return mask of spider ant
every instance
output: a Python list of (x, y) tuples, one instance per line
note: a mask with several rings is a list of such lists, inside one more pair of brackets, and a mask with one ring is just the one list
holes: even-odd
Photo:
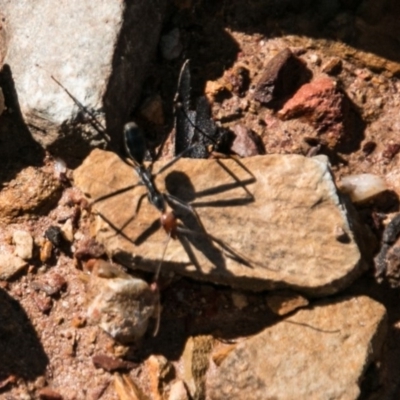
[[(248, 264), (244, 257), (240, 256), (226, 244), (209, 234), (206, 230), (193, 206), (168, 192), (161, 193), (155, 183), (154, 178), (169, 168), (185, 155), (194, 158), (205, 158), (210, 152), (210, 148), (219, 150), (224, 139), (225, 131), (221, 134), (211, 118), (209, 104), (204, 96), (198, 99), (195, 110), (191, 110), (189, 60), (182, 66), (178, 82), (178, 89), (174, 100), (176, 112), (176, 124), (175, 153), (179, 154), (155, 173), (152, 172), (153, 162), (148, 166), (144, 165), (146, 150), (146, 142), (142, 131), (135, 122), (126, 123), (123, 130), (123, 144), (128, 160), (122, 160), (131, 166), (139, 177), (139, 181), (136, 185), (127, 187), (99, 197), (91, 203), (94, 204), (129, 190), (138, 185), (145, 186), (147, 193), (139, 197), (134, 216), (124, 223), (122, 227), (115, 226), (105, 215), (99, 214), (116, 232), (132, 242), (132, 239), (126, 236), (123, 230), (137, 215), (146, 194), (150, 204), (161, 214), (159, 221), (160, 225), (168, 235), (168, 239), (163, 251), (155, 276), (157, 280), (166, 250), (170, 239), (176, 239), (179, 232), (199, 236), (203, 235), (217, 244), (244, 264)], [(249, 170), (238, 160), (234, 159), (252, 178), (241, 184), (239, 179), (217, 159), (216, 161), (244, 190), (246, 194), (246, 203), (255, 200), (245, 185), (255, 182), (255, 179)], [(188, 212), (192, 217), (194, 230), (180, 224), (175, 211), (170, 209), (176, 206), (180, 207)], [(161, 154), (163, 142), (157, 154)], [(132, 243), (137, 244), (140, 240), (136, 240)]]
[[(181, 151), (175, 158), (163, 166), (156, 173), (152, 173), (153, 163), (145, 167), (146, 142), (141, 130), (134, 122), (130, 122), (125, 125), (123, 131), (123, 142), (127, 159), (119, 157), (127, 164), (134, 169), (139, 179), (138, 183), (95, 198), (91, 205), (106, 199), (125, 192), (137, 186), (144, 186), (146, 191), (138, 200), (134, 216), (118, 227), (107, 217), (98, 211), (98, 215), (114, 230), (136, 246), (149, 236), (143, 235), (143, 239), (138, 238), (134, 240), (123, 232), (125, 228), (138, 214), (143, 198), (147, 196), (149, 202), (161, 215), (158, 223), (167, 234), (168, 238), (155, 274), (155, 280), (159, 278), (160, 269), (165, 257), (167, 247), (170, 240), (178, 237), (184, 247), (180, 233), (185, 233), (192, 236), (197, 236), (208, 253), (206, 257), (218, 256), (217, 264), (222, 265), (222, 253), (248, 266), (249, 262), (226, 244), (206, 231), (197, 213), (191, 204), (175, 196), (170, 192), (160, 191), (155, 182), (155, 177), (172, 166), (182, 157), (192, 154), (200, 148), (200, 152), (206, 155), (210, 153), (210, 148), (217, 149), (221, 142), (216, 135), (219, 133), (215, 124), (211, 119), (209, 106), (205, 97), (198, 101), (195, 111), (190, 108), (190, 75), (188, 62), (185, 62), (181, 70), (178, 86), (178, 92), (175, 99), (177, 117), (176, 121), (178, 136), (175, 143), (176, 151)], [(242, 182), (222, 163), (217, 158), (216, 162), (225, 170), (235, 183), (226, 185), (220, 188), (220, 192), (236, 187), (241, 186), (246, 193), (246, 199), (240, 199), (241, 205), (255, 200), (245, 185), (255, 183), (255, 178), (239, 160), (234, 159), (252, 178)], [(189, 225), (175, 212), (177, 207), (186, 211), (187, 216), (186, 220), (191, 219)], [(65, 89), (67, 93), (80, 108), (84, 107)], [(53, 79), (56, 83), (63, 87), (54, 77)], [(220, 245), (218, 250), (212, 243)], [(180, 128), (186, 126), (185, 130), (179, 129), (178, 124)], [(180, 138), (184, 135), (184, 141)], [(215, 189), (213, 193), (219, 193)], [(90, 115), (92, 121), (94, 116)], [(191, 224), (191, 229), (187, 227)], [(207, 130), (210, 134), (203, 131)]]
[[(168, 235), (168, 239), (163, 251), (155, 276), (158, 279), (161, 266), (163, 262), (166, 250), (170, 239), (177, 239), (180, 233), (204, 237), (208, 243), (207, 250), (215, 253), (215, 249), (210, 242), (215, 242), (232, 257), (247, 265), (249, 263), (228, 245), (206, 231), (197, 213), (192, 205), (168, 192), (160, 191), (155, 183), (155, 177), (169, 168), (188, 152), (192, 150), (195, 145), (190, 146), (172, 160), (163, 166), (155, 173), (152, 172), (153, 164), (146, 166), (144, 164), (144, 158), (146, 150), (146, 146), (143, 134), (139, 127), (133, 121), (124, 125), (124, 146), (128, 158), (125, 162), (134, 169), (139, 179), (138, 183), (101, 196), (95, 199), (92, 204), (97, 203), (132, 189), (137, 186), (145, 186), (146, 192), (139, 197), (134, 215), (120, 227), (115, 226), (110, 219), (98, 211), (99, 216), (118, 233), (136, 246), (140, 244), (143, 239), (138, 238), (134, 241), (127, 235), (123, 231), (126, 226), (137, 216), (144, 198), (147, 195), (149, 202), (160, 214), (159, 224)], [(180, 208), (186, 211), (191, 217), (182, 221), (182, 217), (177, 215), (175, 211), (176, 207)], [(229, 175), (238, 181), (237, 177), (221, 164), (220, 164)], [(247, 188), (243, 185), (255, 182), (252, 179), (242, 183), (247, 194)], [(190, 229), (187, 224), (189, 218), (193, 226), (195, 224), (195, 229)], [(240, 199), (242, 203), (252, 201), (252, 198), (247, 197), (246, 199)], [(225, 185), (221, 191), (229, 189)], [(242, 186), (239, 184), (234, 184), (230, 186)], [(146, 237), (146, 233), (142, 236)]]
[[(135, 170), (140, 180), (140, 184), (144, 185), (147, 190), (147, 196), (150, 203), (161, 213), (160, 220), (161, 225), (167, 234), (169, 238), (176, 239), (178, 227), (178, 220), (173, 210), (167, 210), (167, 199), (171, 202), (178, 203), (189, 211), (200, 221), (194, 210), (190, 205), (185, 203), (168, 193), (161, 193), (155, 184), (154, 180), (155, 176), (161, 173), (165, 170), (169, 168), (183, 156), (186, 152), (190, 151), (192, 147), (188, 148), (164, 166), (154, 174), (152, 172), (152, 163), (148, 168), (144, 164), (144, 160), (146, 149), (146, 145), (143, 134), (135, 122), (130, 122), (124, 125), (124, 145), (126, 153), (132, 163)], [(158, 279), (161, 266), (168, 242), (167, 242), (159, 265), (155, 274), (155, 279)], [(137, 214), (142, 198), (138, 202), (136, 212)], [(105, 198), (103, 198), (95, 200), (98, 201)]]

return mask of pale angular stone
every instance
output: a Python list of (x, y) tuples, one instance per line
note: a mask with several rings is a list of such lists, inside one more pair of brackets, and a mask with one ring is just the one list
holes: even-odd
[(189, 398), (184, 383), (180, 380), (175, 380), (171, 385), (168, 400), (188, 400)]
[[(5, 18), (8, 37), (6, 63), (10, 65), (20, 105), (25, 121), (38, 128), (32, 132), (35, 138), (43, 145), (51, 145), (59, 138), (58, 134), (62, 133), (65, 141), (66, 128), (75, 133), (75, 139), (84, 132), (86, 136), (78, 139), (97, 141), (102, 139), (87, 121), (82, 125), (81, 111), (65, 91), (52, 80), (52, 75), (89, 111), (107, 126), (108, 133), (118, 139), (127, 115), (138, 99), (148, 63), (156, 50), (165, 4), (165, 0), (154, 3), (142, 0), (131, 2), (122, 2), (118, 0), (85, 1), (71, 0), (61, 0), (55, 4), (46, 0), (38, 0), (33, 3), (27, 0), (17, 2), (10, 0), (3, 0), (0, 7)], [(76, 145), (76, 152), (82, 151), (82, 146), (71, 140), (71, 144)], [(74, 132), (73, 129), (79, 121), (79, 132)]]
[(72, 221), (72, 219), (69, 219), (62, 225), (61, 230), (62, 234), (65, 240), (71, 243), (73, 243), (72, 242), (74, 238), (74, 229)]
[(15, 251), (16, 255), (24, 260), (28, 260), (32, 258), (33, 248), (33, 239), (29, 232), (18, 230), (13, 233), (13, 240), (16, 246)]
[(27, 262), (17, 256), (7, 253), (0, 253), (0, 280), (7, 280), (13, 276), (23, 268), (27, 265)]
[[(209, 236), (205, 235), (191, 213), (181, 207), (176, 210), (182, 225), (198, 233), (179, 233), (177, 239), (169, 241), (163, 261), (163, 271), (172, 271), (195, 278), (255, 291), (288, 287), (318, 296), (333, 293), (349, 285), (363, 270), (360, 253), (348, 220), (348, 213), (338, 195), (325, 157), (306, 158), (298, 155), (269, 155), (244, 159), (240, 161), (180, 159), (174, 166), (157, 176), (156, 183), (161, 191), (168, 189), (169, 193), (192, 204)], [(110, 254), (129, 267), (154, 271), (159, 264), (168, 236), (159, 226), (160, 213), (148, 202), (146, 188), (137, 185), (133, 189), (93, 204), (93, 211), (99, 213), (92, 228), (97, 240), (104, 244)], [(95, 150), (74, 173), (75, 184), (94, 199), (138, 183), (136, 172), (112, 153)], [(345, 234), (345, 240), (337, 235), (338, 229)], [(138, 213), (134, 216), (140, 197), (142, 199)], [(162, 164), (156, 163), (153, 170), (157, 171)]]
[(362, 296), (322, 303), (309, 310), (301, 310), (291, 317), (266, 329), (261, 333), (241, 343), (223, 360), (221, 365), (210, 374), (207, 383), (207, 399), (213, 400), (226, 399), (234, 400), (238, 399), (255, 400), (274, 399), (278, 400), (311, 399), (352, 400), (358, 399), (360, 394), (359, 383), (371, 362), (378, 362), (386, 331), (386, 312), (383, 306), (367, 297)]
[(146, 332), (150, 318), (153, 317), (158, 306), (158, 293), (151, 289), (147, 283), (141, 279), (133, 277), (102, 260), (97, 260), (93, 266), (93, 270), (87, 285), (87, 313), (89, 322), (98, 325), (113, 338), (121, 342), (129, 343), (139, 340)]

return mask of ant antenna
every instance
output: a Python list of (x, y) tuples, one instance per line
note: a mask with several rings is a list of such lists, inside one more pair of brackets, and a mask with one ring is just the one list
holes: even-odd
[[(176, 125), (176, 136), (181, 124), (183, 130), (187, 129), (188, 127), (186, 123), (180, 123), (179, 118), (179, 113), (182, 113), (190, 129), (193, 133), (189, 139), (184, 140), (180, 139), (183, 143), (179, 142), (178, 138), (175, 139), (177, 151), (179, 154), (181, 152), (183, 147), (189, 144), (191, 145), (193, 141), (197, 140), (193, 132), (198, 132), (205, 138), (207, 138), (217, 149), (220, 143), (203, 129), (198, 126), (196, 119), (199, 119), (203, 125), (208, 125), (208, 128), (216, 133), (218, 128), (212, 120), (211, 117), (209, 104), (205, 96), (201, 96), (197, 101), (196, 110), (191, 110), (191, 76), (189, 67), (190, 65), (190, 61), (188, 58), (182, 65), (178, 80), (178, 88), (174, 98), (174, 102), (177, 122)], [(205, 153), (195, 158), (201, 158), (205, 157)]]
[[(105, 128), (102, 124), (97, 118), (93, 111), (90, 110), (86, 107), (74, 96), (72, 94), (63, 84), (52, 75), (50, 75), (51, 79), (64, 90), (67, 95), (69, 96), (82, 112), (89, 116), (89, 122), (98, 134), (102, 136), (108, 145), (110, 144), (111, 140), (109, 136), (106, 132)], [(38, 65), (38, 67), (43, 68)]]

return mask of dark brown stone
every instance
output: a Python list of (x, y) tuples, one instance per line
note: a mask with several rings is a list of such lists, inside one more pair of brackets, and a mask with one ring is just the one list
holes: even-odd
[(279, 53), (268, 62), (263, 73), (256, 86), (254, 96), (256, 100), (268, 106), (275, 107), (281, 104), (284, 99), (293, 94), (300, 86), (311, 78), (311, 73), (307, 68), (304, 62), (294, 55), (290, 49), (286, 48)]

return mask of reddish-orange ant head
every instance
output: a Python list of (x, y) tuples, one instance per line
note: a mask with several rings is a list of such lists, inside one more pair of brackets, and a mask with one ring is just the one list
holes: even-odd
[(173, 212), (172, 211), (167, 213), (163, 213), (160, 218), (161, 224), (163, 228), (169, 236), (173, 238), (174, 240), (176, 237), (176, 232), (178, 224), (177, 219)]

